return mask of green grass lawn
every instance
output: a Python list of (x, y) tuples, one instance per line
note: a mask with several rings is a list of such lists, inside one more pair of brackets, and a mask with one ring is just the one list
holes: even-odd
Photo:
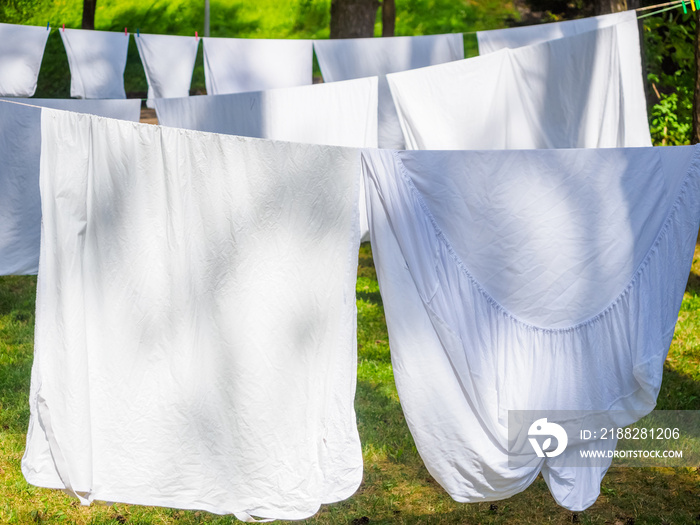
[[(304, 521), (311, 524), (357, 524), (371, 523), (424, 524), (502, 524), (579, 523), (620, 525), (665, 524), (700, 524), (700, 468), (612, 468), (603, 480), (601, 496), (591, 508), (575, 516), (556, 505), (541, 478), (519, 495), (494, 503), (459, 504), (453, 501), (431, 477), (419, 457), (403, 416), (394, 384), (383, 308), (369, 245), (363, 245), (360, 253), (357, 286), (359, 360), (356, 408), (364, 459), (364, 481), (355, 495), (344, 502), (325, 506), (314, 518)], [(36, 277), (30, 276), (0, 277), (0, 523), (159, 524), (234, 523), (236, 519), (202, 512), (124, 505), (82, 507), (74, 500), (58, 491), (36, 488), (26, 483), (19, 469), (29, 414), (28, 399), (32, 358)], [(700, 245), (697, 250), (674, 339), (665, 368), (658, 408), (700, 410)]]

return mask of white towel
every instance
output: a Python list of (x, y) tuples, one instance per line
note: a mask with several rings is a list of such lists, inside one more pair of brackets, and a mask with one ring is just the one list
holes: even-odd
[[(39, 163), (41, 143), (41, 122), (39, 109), (0, 101), (0, 181), (0, 275), (21, 274), (37, 274), (39, 258), (41, 213), (39, 189)], [(56, 108), (138, 122), (140, 114), (140, 100), (94, 100), (28, 99), (12, 99), (30, 105)]]
[[(616, 51), (620, 37), (615, 29), (611, 27), (516, 49), (504, 49), (487, 55), (441, 65), (389, 75), (388, 79), (408, 149), (504, 149), (630, 147), (651, 145), (649, 129), (646, 119), (641, 127), (636, 116), (630, 121), (624, 80), (625, 69), (621, 65)], [(643, 100), (639, 111), (645, 114)]]
[(357, 206), (359, 151), (354, 149), (275, 142), (124, 122), (43, 109), (41, 175), (43, 234), (37, 301), (37, 333), (30, 399), (31, 417), (22, 469), (27, 480), (34, 485), (68, 489), (86, 502), (94, 499), (231, 513), (241, 518), (303, 519), (315, 513), (321, 504), (348, 498), (362, 482), (362, 459), (353, 406), (356, 378), (356, 322), (355, 289), (358, 243)]
[(199, 40), (193, 36), (156, 35), (152, 34), (139, 34), (135, 39), (143, 65), (148, 84), (148, 106), (153, 108), (153, 99), (157, 98), (188, 97), (196, 59)]
[(464, 59), (463, 38), (462, 33), (452, 34), (403, 37), (314, 40), (314, 47), (325, 83), (372, 76), (379, 76), (379, 147), (384, 148), (404, 149), (404, 142), (396, 113), (386, 79), (386, 74)]
[(541, 471), (557, 503), (573, 511), (584, 510), (596, 500), (608, 463), (583, 468), (571, 467), (584, 444), (571, 440), (563, 455), (509, 468), (508, 410), (626, 410), (624, 425), (653, 409), (661, 382), (663, 365), (672, 337), (692, 260), (700, 219), (700, 147), (631, 149), (495, 151), (363, 151), (374, 258), (386, 314), (394, 372), (402, 407), (419, 451), (430, 472), (455, 500), (465, 502), (503, 499), (525, 489)]
[[(377, 76), (348, 81), (246, 93), (155, 100), (159, 124), (167, 126), (284, 141), (352, 147), (377, 147)], [(359, 202), (361, 241), (369, 241), (369, 235), (364, 190), (361, 186)]]
[(488, 31), (477, 32), (480, 54), (484, 55), (505, 48), (517, 48), (612, 26), (617, 34), (617, 49), (624, 99), (622, 103), (624, 110), (624, 120), (628, 128), (627, 133), (639, 133), (644, 142), (637, 144), (624, 144), (628, 146), (651, 146), (650, 136), (645, 136), (648, 129), (647, 111), (644, 84), (645, 79), (642, 69), (639, 29), (636, 10), (621, 12), (576, 20)]
[(129, 40), (129, 35), (118, 32), (66, 29), (60, 29), (60, 33), (66, 50), (71, 74), (71, 97), (91, 99), (113, 99), (126, 98), (124, 86), (124, 78)]
[(271, 89), (312, 84), (312, 69), (313, 49), (311, 40), (240, 39), (236, 38), (203, 38), (205, 77), (207, 94), (212, 95), (253, 91), (261, 91)]
[(30, 97), (36, 92), (37, 81), (47, 39), (50, 32), (46, 27), (29, 26), (0, 23), (0, 96)]

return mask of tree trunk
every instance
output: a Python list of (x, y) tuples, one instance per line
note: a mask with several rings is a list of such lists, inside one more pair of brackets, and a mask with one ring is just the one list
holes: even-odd
[(627, 0), (595, 0), (595, 14), (598, 15), (608, 14), (628, 10)]
[(696, 144), (700, 142), (700, 17), (696, 13), (695, 21), (696, 25), (695, 38), (695, 64), (696, 68), (695, 77), (695, 83), (693, 103), (692, 129), (691, 144)]
[(377, 10), (380, 4), (378, 0), (331, 0), (331, 9), (330, 38), (349, 38), (374, 37), (374, 28)]
[(82, 26), (81, 24), (82, 29), (88, 29), (93, 30), (95, 27), (95, 16), (96, 4), (97, 0), (83, 0), (83, 7)]
[(382, 37), (390, 37), (395, 35), (395, 0), (382, 0)]

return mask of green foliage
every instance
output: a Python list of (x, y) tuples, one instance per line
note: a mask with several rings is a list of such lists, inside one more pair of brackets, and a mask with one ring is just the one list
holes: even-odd
[(644, 28), (644, 43), (647, 66), (650, 104), (649, 115), (652, 137), (654, 145), (681, 145), (690, 143), (692, 127), (693, 95), (695, 74), (694, 51), (695, 16), (691, 13), (684, 14), (678, 9), (645, 19)]

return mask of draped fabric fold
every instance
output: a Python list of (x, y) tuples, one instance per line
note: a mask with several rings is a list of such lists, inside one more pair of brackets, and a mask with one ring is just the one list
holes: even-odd
[(148, 106), (153, 107), (153, 98), (188, 97), (199, 43), (200, 41), (193, 36), (155, 35), (156, 34), (139, 34), (135, 39), (148, 84)]
[(64, 489), (86, 501), (101, 500), (232, 513), (242, 519), (264, 518), (301, 519), (316, 513), (320, 505), (350, 497), (362, 480), (362, 459), (353, 406), (356, 378), (356, 322), (355, 289), (358, 242), (357, 207), (359, 152), (354, 149), (267, 141), (124, 122), (43, 109), (41, 175), (43, 221), (40, 270), (38, 279), (35, 351), (30, 398), (31, 417), (22, 471), (31, 484)]
[(20, 25), (0, 23), (0, 96), (23, 97), (31, 97), (36, 91), (38, 76), (46, 44), (50, 31), (45, 27)]
[(397, 116), (386, 79), (386, 74), (464, 59), (463, 38), (461, 33), (452, 34), (405, 37), (367, 38), (318, 40), (314, 40), (314, 47), (325, 83), (374, 76), (379, 76), (379, 147), (386, 148), (403, 149), (405, 146)]
[(71, 97), (90, 99), (125, 99), (124, 79), (129, 41), (129, 35), (119, 32), (67, 29), (62, 29), (59, 31), (65, 47), (71, 73)]
[(240, 38), (208, 38), (203, 39), (205, 77), (207, 94), (215, 95), (308, 85), (312, 83), (313, 46), (311, 40), (244, 39)]
[(641, 75), (632, 78), (618, 51), (621, 37), (614, 26), (514, 49), (504, 49), (482, 56), (416, 70), (392, 74), (387, 77), (408, 149), (503, 149), (633, 147), (651, 145)]
[(507, 48), (513, 49), (580, 34), (612, 26), (617, 36), (617, 52), (621, 76), (622, 89), (624, 96), (622, 104), (626, 126), (632, 130), (638, 130), (643, 141), (637, 144), (627, 143), (623, 146), (651, 146), (650, 137), (646, 136), (648, 125), (646, 99), (644, 87), (645, 77), (643, 72), (638, 18), (636, 11), (633, 9), (626, 11), (582, 19), (496, 30), (477, 32), (479, 51), (481, 55)]
[(570, 510), (584, 510), (598, 498), (600, 481), (610, 463), (581, 467), (575, 462), (584, 443), (571, 443), (562, 456), (535, 460), (513, 469), (509, 464), (508, 412), (514, 410), (625, 411), (628, 425), (654, 407), (694, 251), (700, 219), (700, 149), (694, 147), (640, 149), (422, 152), (363, 151), (373, 252), (386, 314), (396, 383), (408, 425), (429, 471), (456, 501), (500, 500), (525, 489), (541, 470), (556, 501)]
[(60, 99), (34, 99), (16, 98), (11, 100), (20, 104), (0, 101), (0, 157), (2, 164), (0, 171), (0, 275), (21, 274), (36, 274), (38, 270), (40, 241), (41, 209), (39, 187), (39, 164), (41, 145), (41, 109), (23, 104), (61, 109), (138, 122), (140, 114), (140, 100), (82, 100)]

